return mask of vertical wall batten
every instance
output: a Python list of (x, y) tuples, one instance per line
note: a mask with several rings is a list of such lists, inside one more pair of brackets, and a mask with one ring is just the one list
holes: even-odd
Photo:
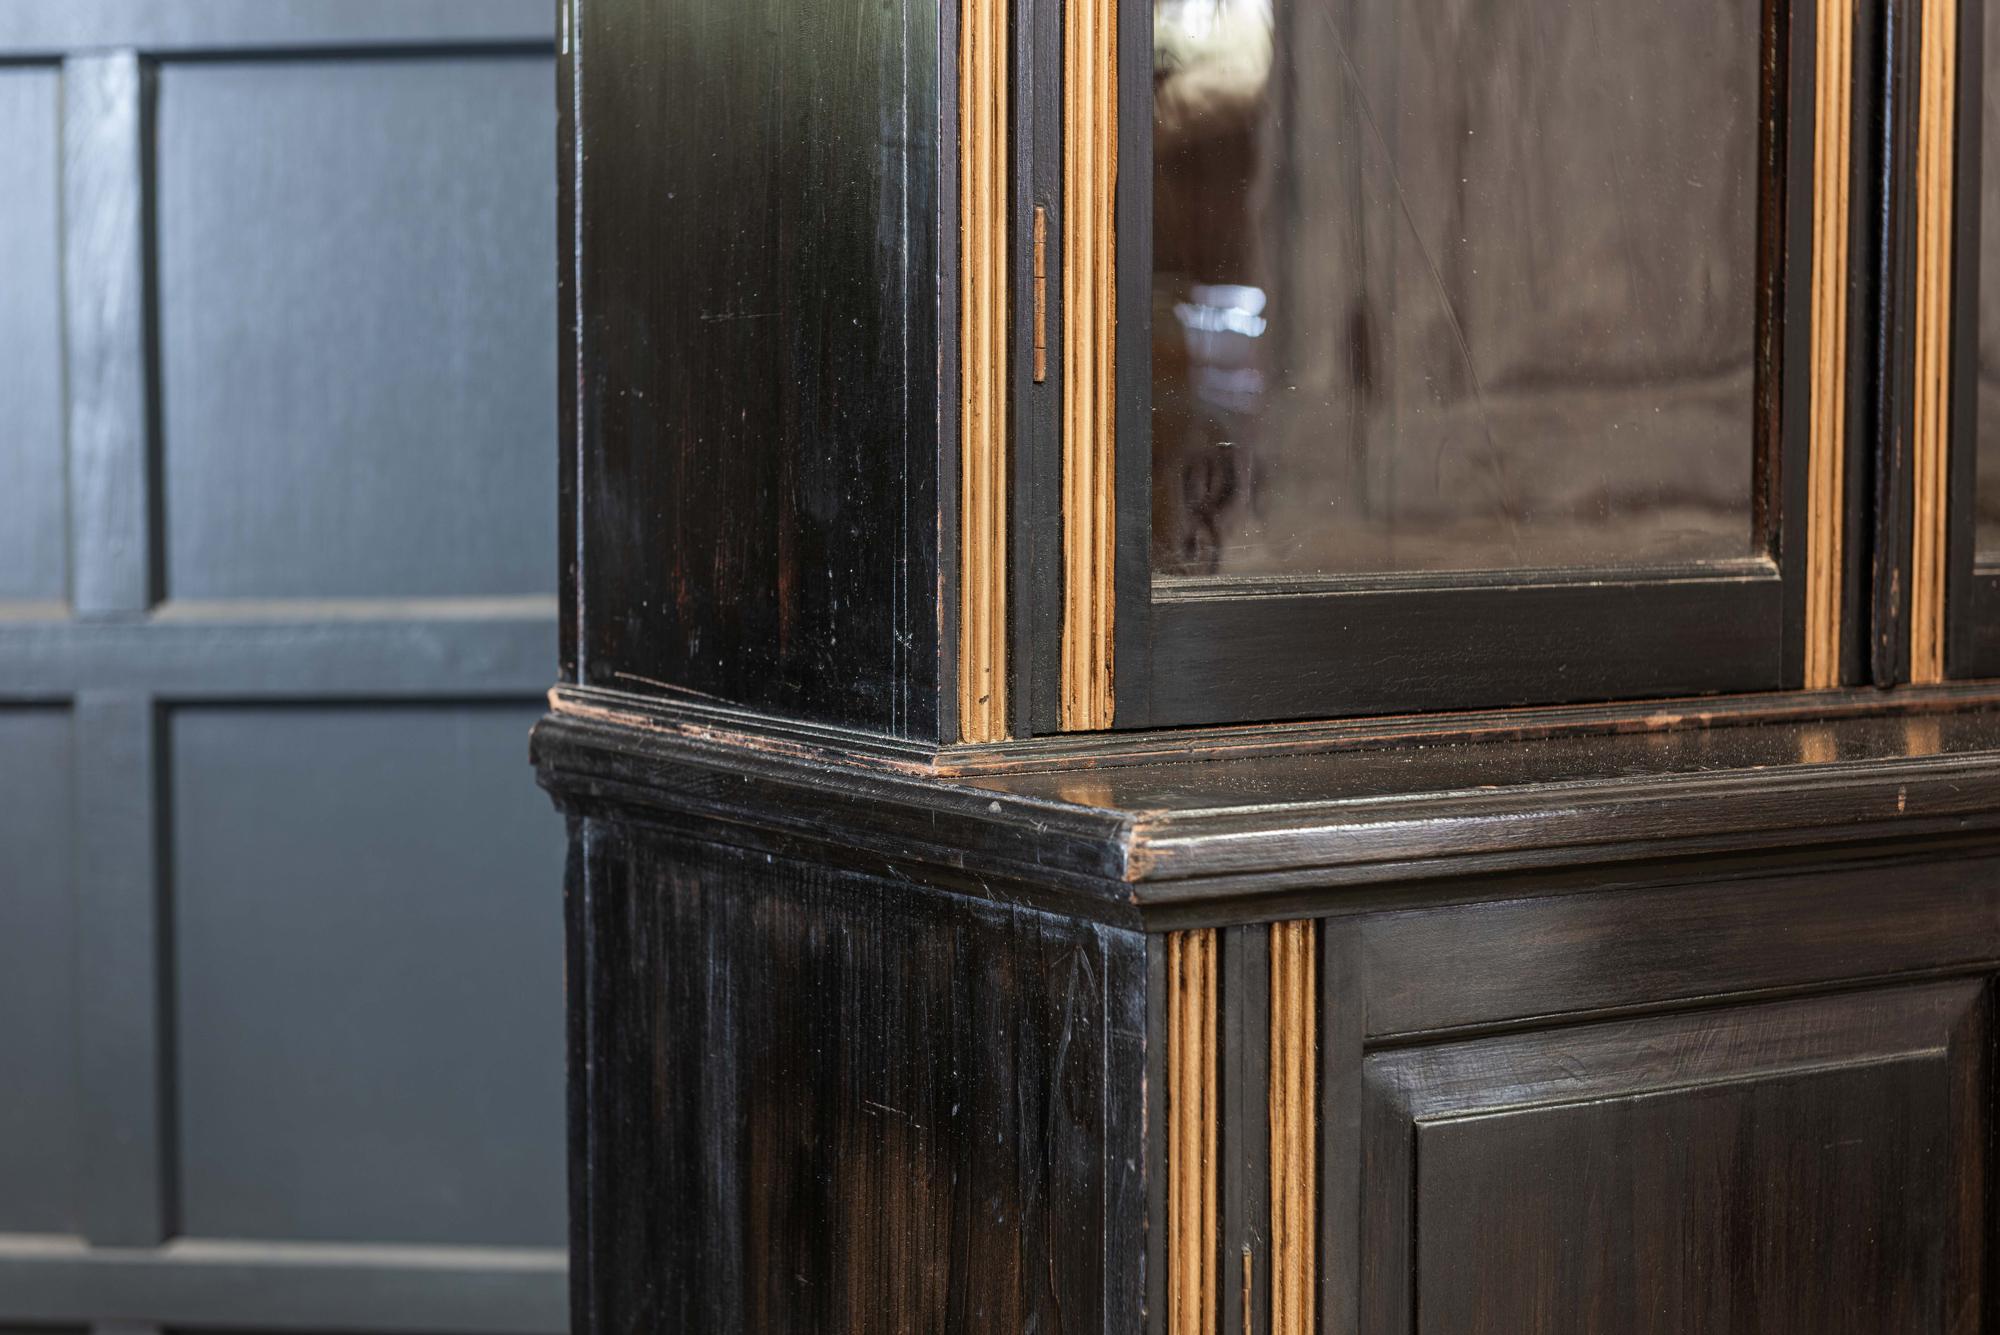
[(70, 57), (63, 66), (63, 213), (71, 490), (72, 606), (81, 617), (130, 617), (151, 607), (158, 582), (153, 551), (156, 538), (152, 501), (151, 363), (148, 352), (147, 156), (150, 76), (138, 52), (127, 50)]
[(1007, 453), (1008, 330), (1007, 279), (1009, 25), (1007, 0), (962, 0), (959, 67), (960, 117), (960, 348), (961, 360), (958, 681), (960, 737), (967, 742), (995, 741), (1006, 737)]
[(1919, 103), (1916, 171), (1915, 288), (1912, 457), (1913, 513), (1911, 549), (1911, 681), (1924, 685), (1944, 680), (1945, 572), (1950, 390), (1951, 288), (1958, 0), (1923, 0), (1919, 28)]
[(1852, 78), (1854, 18), (1850, 0), (1829, 0), (1818, 24), (1812, 228), (1811, 372), (1804, 681), (1807, 689), (1827, 689), (1840, 685), (1843, 605), (1848, 299)]
[(1169, 934), (1167, 945), (1168, 1032), (1167, 1163), (1167, 1335), (1207, 1335), (1215, 1329), (1218, 1308), (1217, 1071), (1217, 933), (1213, 928)]
[(1067, 731), (1110, 727), (1114, 708), (1113, 654), (1115, 579), (1116, 238), (1115, 225), (1118, 117), (1117, 0), (1067, 0), (1064, 31), (1063, 390), (1063, 527), (1064, 607), (1060, 673), (1061, 725)]

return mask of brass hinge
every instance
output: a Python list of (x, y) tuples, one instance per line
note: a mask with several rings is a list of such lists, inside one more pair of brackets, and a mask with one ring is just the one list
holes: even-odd
[(1032, 295), (1033, 315), (1032, 359), (1034, 383), (1045, 382), (1047, 371), (1046, 330), (1046, 297), (1047, 283), (1046, 260), (1046, 208), (1039, 205), (1034, 209), (1033, 230), (1033, 291)]

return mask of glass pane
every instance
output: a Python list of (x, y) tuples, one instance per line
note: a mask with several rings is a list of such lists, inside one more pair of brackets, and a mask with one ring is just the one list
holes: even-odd
[(1976, 561), (1983, 566), (2000, 565), (2000, 85), (2000, 2), (1986, 6), (1983, 23), (1985, 85), (1981, 111), (1981, 183), (1979, 205), (1979, 263), (1977, 305), (1977, 364), (1975, 408), (1977, 448), (1976, 477)]
[(1761, 7), (1753, 0), (1154, 0), (1154, 567), (1164, 574), (1255, 576), (1677, 564), (1752, 556)]

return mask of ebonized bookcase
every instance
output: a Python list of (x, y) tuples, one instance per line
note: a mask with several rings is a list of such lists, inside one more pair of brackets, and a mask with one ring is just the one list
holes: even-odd
[(2000, 40), (1980, 0), (1730, 0), (1377, 6), (1337, 0), (565, 0), (561, 16), (564, 648), (533, 759), (566, 819), (573, 1293), (575, 1330), (1299, 1332), (1956, 1331), (1992, 1329), (1993, 988), (2000, 958), (2000, 392), (1998, 171), (1987, 172), (1982, 59)]

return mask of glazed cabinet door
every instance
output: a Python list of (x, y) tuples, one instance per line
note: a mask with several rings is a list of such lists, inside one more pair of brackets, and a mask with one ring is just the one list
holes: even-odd
[(1911, 258), (1915, 339), (1909, 357), (1911, 392), (1904, 408), (1910, 427), (1913, 502), (1910, 544), (1911, 680), (2000, 676), (2000, 162), (2000, 105), (1985, 88), (2000, 51), (2000, 7), (1980, 0), (1933, 0), (1923, 7), (1925, 41), (1920, 44), (1922, 112), (1937, 128), (1919, 137), (1913, 211), (1917, 216)]
[(1803, 685), (1815, 146), (1813, 4), (1798, 0), (1608, 3), (1294, 0), (1156, 0), (1127, 10), (1150, 38), (1150, 117), (1126, 127), (1121, 186), (1138, 179), (1149, 209), (1120, 233), (1118, 323), (1148, 332), (1117, 374), (1146, 389), (1119, 420), (1119, 486), (1145, 492), (1142, 570), (1118, 612), (1146, 623), (1144, 665), (1117, 674), (1119, 722), (1175, 724), (1767, 689)]
[(1361, 1330), (1442, 1335), (1752, 1331), (1764, 1335), (1974, 1331), (1981, 1328), (1989, 1020), (1983, 983), (1959, 981), (1580, 1026), (1371, 1053), (1364, 1063)]
[[(1880, 252), (1885, 8), (1875, 0), (1638, 0), (1634, 3), (1289, 0), (962, 0), (962, 442), (959, 551), (961, 709), (1005, 713), (1014, 735), (1837, 687), (1864, 672), (1867, 552), (1860, 540), (1872, 447), (1857, 394)], [(997, 14), (1011, 14), (1012, 138), (1001, 145), (993, 69)]]

